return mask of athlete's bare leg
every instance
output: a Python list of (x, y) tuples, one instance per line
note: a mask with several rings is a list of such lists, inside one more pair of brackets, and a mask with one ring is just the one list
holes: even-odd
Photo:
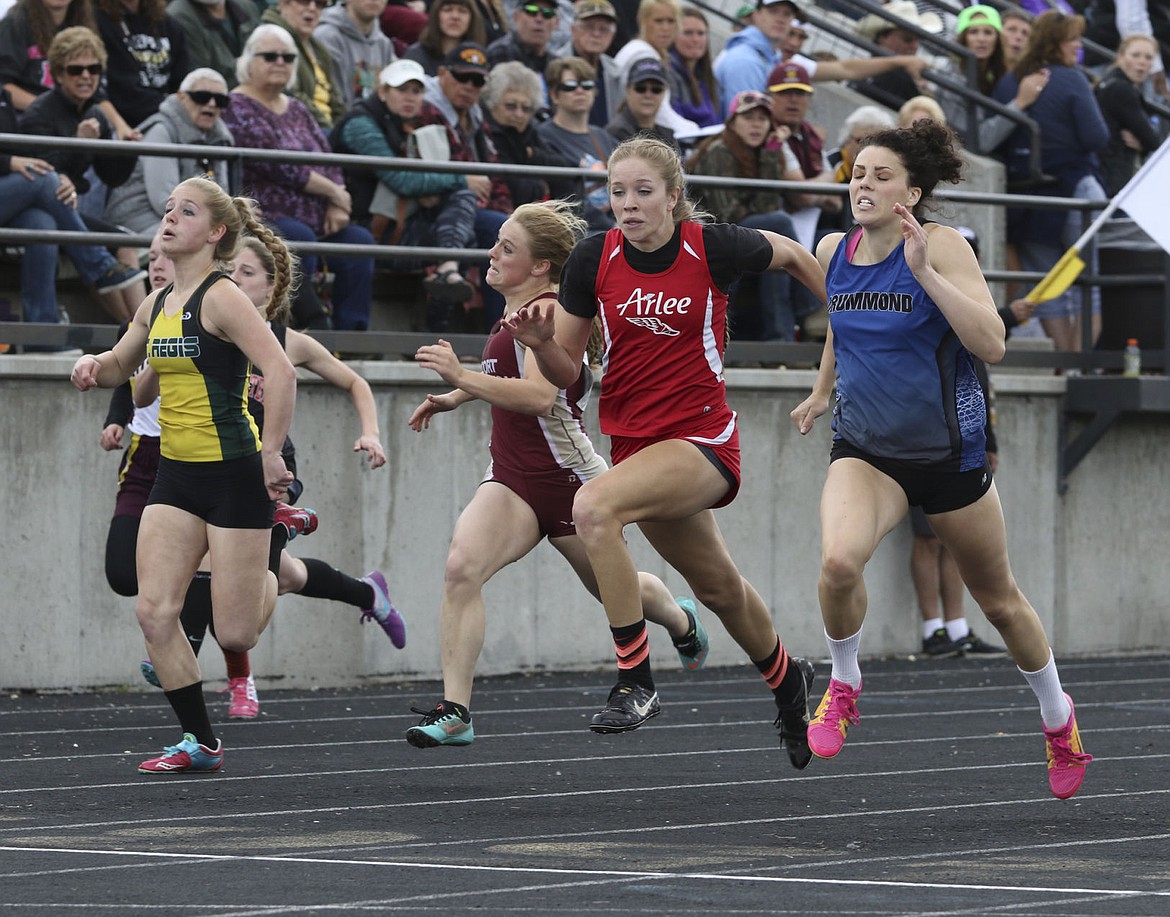
[(883, 538), (908, 512), (908, 502), (900, 486), (892, 479), (864, 461), (853, 458), (844, 458), (831, 462), (822, 495), (820, 510), (822, 533), (822, 559), (818, 589), (825, 630), (830, 638), (838, 640), (851, 636), (861, 629), (867, 609), (867, 594), (863, 576), (864, 568)]
[(223, 650), (243, 652), (253, 648), (266, 627), (275, 607), (277, 592), (276, 576), (268, 569), (271, 529), (230, 529), (207, 525), (213, 613), (216, 638)]
[[(643, 618), (636, 567), (623, 536), (624, 526), (633, 523), (684, 520), (714, 504), (728, 491), (727, 481), (692, 443), (673, 439), (649, 446), (584, 485), (574, 501), (574, 520), (597, 580), (601, 597), (610, 625), (615, 628), (634, 624)], [(686, 481), (685, 487), (680, 487), (678, 481)]]
[[(646, 620), (664, 627), (672, 638), (682, 638), (690, 629), (690, 620), (661, 579), (653, 574), (638, 571), (639, 595)], [(584, 545), (577, 535), (569, 535), (549, 539), (549, 543), (566, 559), (590, 594), (600, 600), (599, 590)]]
[(996, 487), (993, 483), (989, 491), (973, 504), (956, 511), (930, 516), (931, 525), (952, 554), (967, 587), (989, 621), (999, 632), (1017, 665), (1025, 671), (1037, 671), (1047, 664), (1051, 653), (1043, 627), (1035, 611), (1014, 580), (1007, 552), (1005, 523)]
[(188, 686), (201, 680), (200, 670), (194, 653), (180, 625), (180, 615), (187, 589), (207, 544), (207, 525), (202, 519), (173, 506), (153, 504), (146, 507), (142, 515), (137, 544), (137, 564), (139, 583), (136, 614), (146, 642), (146, 650), (164, 689), (172, 690)]
[(704, 510), (687, 518), (669, 522), (641, 522), (639, 527), (657, 552), (685, 578), (695, 598), (718, 616), (730, 635), (752, 660), (765, 659), (776, 647), (777, 634), (766, 604), (752, 585), (741, 575), (729, 553), (712, 511)]
[(478, 487), (472, 500), (461, 514), (456, 524), (447, 559), (440, 611), (440, 639), (445, 699), (470, 707), (475, 668), (484, 642), (485, 614), (482, 592), (484, 584), (501, 569), (527, 555), (542, 540), (535, 514), (525, 501), (501, 483), (485, 482)]

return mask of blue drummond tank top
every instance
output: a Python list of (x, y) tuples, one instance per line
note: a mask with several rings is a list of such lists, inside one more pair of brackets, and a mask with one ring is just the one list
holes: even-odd
[(856, 265), (849, 262), (844, 238), (833, 255), (827, 274), (828, 309), (833, 333), (836, 368), (836, 392), (833, 419), (835, 436), (876, 457), (936, 466), (938, 470), (965, 471), (981, 467), (985, 460), (986, 404), (972, 358), (941, 312), (914, 277), (905, 260), (901, 243), (880, 264)]

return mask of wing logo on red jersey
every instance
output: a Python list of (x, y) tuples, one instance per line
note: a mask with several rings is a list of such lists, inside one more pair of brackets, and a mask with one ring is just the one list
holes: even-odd
[(631, 323), (648, 329), (657, 335), (672, 336), (677, 336), (681, 333), (656, 317), (635, 317), (627, 316), (626, 320)]

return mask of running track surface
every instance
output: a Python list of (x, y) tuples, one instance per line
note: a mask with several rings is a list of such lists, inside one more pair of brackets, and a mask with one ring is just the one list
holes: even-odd
[[(633, 734), (598, 737), (585, 727), (608, 693), (610, 672), (481, 679), (475, 698), (477, 740), (468, 748), (414, 749), (403, 740), (413, 705), (429, 708), (439, 695), (436, 683), (389, 684), (347, 691), (263, 691), (260, 719), (222, 724), (226, 764), (217, 775), (146, 777), (135, 766), (179, 738), (161, 694), (11, 695), (0, 700), (0, 914), (42, 915), (169, 913), (243, 917), (295, 914), (764, 914), (1159, 915), (1170, 913), (1170, 656), (1062, 659), (1061, 676), (1075, 700), (1086, 748), (1097, 757), (1077, 798), (1062, 802), (1049, 796), (1037, 705), (1009, 660), (887, 660), (866, 662), (860, 719), (840, 756), (795, 772), (774, 737), (770, 697), (750, 666), (685, 673), (662, 664), (658, 678), (664, 713)], [(822, 662), (814, 694), (819, 699), (828, 676)], [(226, 714), (223, 697), (209, 694), (217, 716)]]

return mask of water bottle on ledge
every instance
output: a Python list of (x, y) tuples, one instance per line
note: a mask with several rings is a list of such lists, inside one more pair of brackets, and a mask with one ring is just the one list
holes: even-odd
[(1139, 377), (1141, 372), (1141, 352), (1136, 338), (1129, 338), (1124, 352), (1123, 361), (1123, 376), (1134, 378)]

